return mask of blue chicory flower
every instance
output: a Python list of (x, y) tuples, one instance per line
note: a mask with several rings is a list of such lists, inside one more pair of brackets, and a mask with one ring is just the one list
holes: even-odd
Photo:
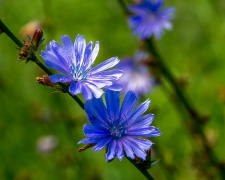
[(46, 51), (42, 51), (41, 56), (45, 61), (46, 66), (50, 68), (55, 69), (65, 74), (66, 75), (59, 74), (51, 75), (50, 80), (54, 83), (60, 82), (65, 83), (71, 83), (69, 87), (69, 92), (73, 95), (77, 94), (82, 93), (85, 100), (89, 100), (92, 99), (92, 92), (97, 99), (103, 94), (103, 90), (101, 88), (111, 89), (117, 91), (121, 90), (121, 86), (112, 82), (118, 80), (122, 76), (123, 72), (117, 69), (104, 71), (116, 65), (119, 61), (118, 57), (113, 57), (92, 68), (93, 65), (98, 53), (99, 49), (99, 42), (97, 41), (93, 50), (93, 43), (89, 42), (87, 45), (84, 37), (80, 35), (77, 36), (74, 45), (69, 37), (65, 35), (61, 37), (63, 48), (60, 44), (53, 40), (46, 48)]
[(131, 5), (129, 6), (129, 10), (134, 14), (130, 16), (128, 22), (132, 29), (134, 34), (138, 36), (140, 39), (144, 39), (149, 38), (154, 34), (154, 35), (158, 40), (164, 32), (164, 28), (168, 30), (172, 29), (172, 24), (169, 22), (174, 18), (174, 14), (175, 8), (171, 7), (164, 9), (162, 7), (164, 3), (164, 0), (144, 0), (143, 2), (136, 5)]
[(117, 83), (121, 85), (123, 87), (122, 90), (125, 94), (129, 91), (133, 91), (136, 95), (138, 97), (139, 97), (143, 96), (151, 91), (156, 83), (156, 81), (152, 76), (150, 73), (148, 67), (141, 61), (146, 61), (149, 57), (148, 53), (147, 53), (143, 51), (139, 51), (133, 56), (135, 57), (130, 57), (126, 58), (117, 65), (117, 68), (122, 69), (124, 73), (122, 77), (119, 79)]
[(85, 103), (85, 111), (87, 115), (88, 119), (91, 124), (85, 124), (83, 130), (87, 138), (80, 141), (79, 143), (83, 143), (96, 144), (93, 148), (94, 151), (98, 151), (102, 149), (108, 145), (108, 151), (106, 157), (107, 162), (111, 161), (116, 157), (122, 160), (124, 156), (124, 150), (128, 158), (134, 159), (135, 155), (140, 158), (144, 160), (146, 159), (146, 151), (150, 149), (153, 143), (148, 140), (137, 138), (140, 137), (153, 137), (160, 136), (161, 132), (156, 128), (150, 125), (154, 118), (154, 114), (148, 114), (142, 117), (141, 117), (143, 113), (147, 110), (150, 104), (150, 100), (147, 100), (135, 109), (137, 99), (134, 93), (130, 91), (127, 93), (120, 108), (120, 93), (116, 91), (106, 90), (105, 97), (107, 107), (105, 107), (102, 97), (97, 99), (98, 98), (93, 98), (92, 100)]

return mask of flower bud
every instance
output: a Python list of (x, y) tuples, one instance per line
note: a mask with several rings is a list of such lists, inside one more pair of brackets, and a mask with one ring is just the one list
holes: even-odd
[(32, 38), (31, 43), (32, 44), (34, 49), (36, 50), (41, 43), (42, 43), (44, 39), (42, 39), (43, 35), (43, 33), (42, 29), (36, 29)]

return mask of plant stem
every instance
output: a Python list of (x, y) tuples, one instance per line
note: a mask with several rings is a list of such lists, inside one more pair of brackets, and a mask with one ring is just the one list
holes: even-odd
[(154, 179), (149, 173), (147, 170), (148, 169), (144, 169), (135, 164), (135, 161), (125, 156), (140, 172), (149, 180), (154, 180)]
[(197, 111), (196, 111), (188, 100), (190, 98), (187, 98), (181, 89), (170, 70), (163, 61), (161, 57), (158, 53), (152, 41), (152, 39), (146, 39), (145, 41), (148, 47), (148, 49), (152, 54), (157, 62), (158, 65), (160, 69), (163, 74), (171, 84), (173, 87), (179, 99), (183, 104), (186, 109), (192, 118), (199, 122), (201, 119), (197, 113)]
[[(23, 45), (10, 30), (6, 27), (4, 23), (0, 20), (0, 26), (1, 32), (3, 32), (12, 40), (21, 48)], [(84, 105), (82, 101), (75, 95), (72, 95), (68, 90), (68, 86), (62, 83), (58, 83), (73, 99), (77, 102), (82, 109), (84, 109)], [(31, 61), (35, 62), (41, 69), (49, 75), (53, 75), (53, 73), (40, 62), (36, 56), (37, 55), (34, 55)]]
[[(21, 48), (23, 45), (15, 36), (4, 24), (0, 19), (0, 26), (1, 32), (3, 32), (12, 40)], [(68, 90), (68, 86), (62, 83), (58, 83), (75, 101), (79, 104), (82, 109), (84, 109), (84, 105), (83, 102), (75, 95), (74, 97)], [(153, 180), (153, 179), (150, 174), (149, 174), (147, 170), (140, 168), (137, 164), (136, 166), (135, 161), (132, 160), (128, 158), (128, 159), (143, 175), (149, 180)], [(37, 55), (34, 55), (32, 61), (36, 63), (41, 69), (49, 75), (53, 75), (53, 73), (48, 69), (40, 62), (36, 56)]]
[(129, 15), (130, 13), (125, 2), (122, 0), (118, 0), (119, 3), (121, 7), (126, 15)]
[[(182, 90), (176, 80), (174, 76), (170, 70), (166, 65), (156, 49), (152, 41), (152, 39), (145, 39), (145, 42), (147, 46), (149, 52), (152, 54), (156, 61), (158, 66), (162, 73), (172, 86), (175, 91), (177, 96), (184, 106), (190, 116), (195, 121), (190, 121), (190, 130), (193, 137), (198, 136), (201, 140), (205, 153), (203, 154), (206, 154), (208, 158), (208, 164), (210, 164), (219, 169), (222, 177), (225, 177), (225, 164), (219, 165), (216, 157), (213, 152), (209, 146), (203, 130), (203, 128), (204, 118), (200, 117), (196, 110), (194, 109), (192, 105), (189, 101), (189, 99)], [(131, 14), (124, 1), (125, 0), (118, 0), (118, 2), (121, 6), (121, 7), (124, 11), (125, 15), (127, 15)], [(209, 176), (211, 176), (210, 172), (207, 172)]]
[(11, 38), (11, 40), (12, 40), (20, 47), (24, 46), (23, 45), (16, 37), (5, 25), (0, 19), (0, 27), (1, 31), (5, 33), (7, 36)]

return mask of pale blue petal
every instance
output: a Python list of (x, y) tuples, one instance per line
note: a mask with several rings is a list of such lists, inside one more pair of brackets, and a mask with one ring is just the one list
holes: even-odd
[(50, 68), (57, 70), (65, 74), (70, 75), (70, 70), (69, 72), (66, 66), (65, 68), (65, 65), (54, 55), (52, 55), (52, 54), (42, 50), (41, 56), (44, 60), (45, 61), (45, 65)]
[(114, 84), (110, 81), (104, 80), (105, 79), (101, 80), (92, 80), (86, 79), (85, 82), (93, 84), (99, 88), (104, 88), (102, 87), (108, 86)]
[(122, 70), (114, 69), (112, 70), (111, 70), (100, 72), (95, 74), (97, 77), (99, 75), (105, 77), (103, 76), (107, 77), (107, 76), (111, 77), (112, 76), (117, 78), (114, 80), (118, 80), (123, 74), (123, 71)]
[(114, 58), (111, 58), (103, 62), (95, 67), (91, 70), (90, 71), (91, 74), (93, 74), (103, 71), (112, 67), (119, 63), (119, 59), (116, 57), (112, 57)]
[(95, 44), (95, 46), (89, 58), (89, 61), (86, 68), (87, 69), (92, 66), (98, 54), (100, 46), (98, 40)]
[(75, 48), (76, 64), (78, 68), (79, 69), (80, 69), (83, 63), (85, 49), (86, 47), (86, 42), (84, 37), (80, 35), (77, 35), (77, 36), (75, 40), (75, 45), (74, 43)]
[(73, 78), (59, 74), (56, 74), (52, 75), (49, 77), (52, 83), (63, 82), (61, 83), (66, 83), (74, 81)]
[(103, 90), (92, 84), (88, 83), (85, 84), (90, 88), (90, 89), (93, 93), (96, 98), (100, 98), (104, 92), (103, 91)]
[(114, 83), (111, 85), (106, 86), (103, 88), (114, 91), (118, 91), (122, 90), (122, 86), (118, 84)]
[(89, 42), (86, 47), (84, 55), (83, 65), (81, 69), (82, 73), (83, 72), (86, 70), (87, 70), (91, 57), (92, 53), (93, 46), (93, 42)]
[(64, 50), (66, 51), (68, 56), (69, 56), (69, 59), (68, 59), (71, 63), (75, 63), (76, 62), (75, 55), (75, 49), (72, 41), (66, 34), (65, 36), (61, 36), (61, 39)]
[(52, 49), (54, 53), (57, 57), (64, 65), (67, 69), (69, 72), (69, 68), (68, 64), (69, 58), (66, 51), (62, 48), (60, 44), (54, 41), (54, 42), (51, 43)]
[(86, 80), (102, 80), (111, 81), (115, 81), (118, 79), (116, 77), (112, 76), (97, 75), (91, 75), (87, 77)]
[(83, 96), (86, 101), (93, 99), (92, 98), (92, 94), (90, 90), (86, 84), (83, 84), (82, 91)]
[(69, 91), (72, 95), (76, 95), (82, 92), (82, 84), (79, 82), (72, 82), (70, 86), (69, 87)]

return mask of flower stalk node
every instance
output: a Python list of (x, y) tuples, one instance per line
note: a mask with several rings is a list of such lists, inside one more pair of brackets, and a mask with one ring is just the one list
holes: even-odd
[(64, 93), (66, 93), (66, 92), (63, 88), (58, 85), (58, 83), (52, 83), (50, 80), (48, 75), (44, 75), (43, 77), (37, 77), (36, 80), (38, 84), (41, 84), (47, 86), (52, 87)]
[(24, 60), (26, 60), (26, 63), (30, 61), (31, 59), (31, 61), (35, 61), (36, 60), (35, 55), (35, 53), (38, 49), (41, 44), (44, 40), (43, 38), (42, 40), (43, 34), (43, 33), (41, 29), (37, 29), (34, 34), (32, 38), (28, 36), (28, 40), (24, 42), (21, 48), (20, 47), (19, 57), (19, 61)]

